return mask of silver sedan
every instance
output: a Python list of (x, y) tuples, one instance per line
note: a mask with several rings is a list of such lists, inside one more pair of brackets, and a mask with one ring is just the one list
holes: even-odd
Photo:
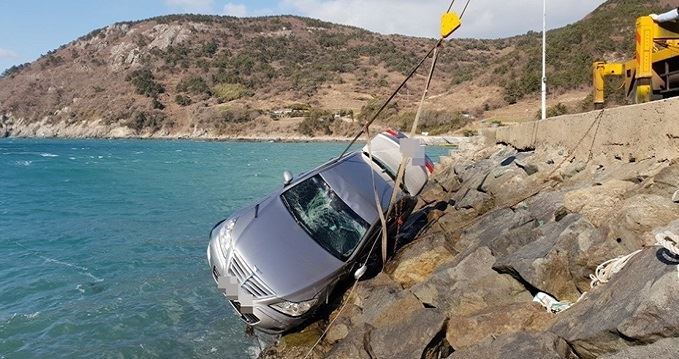
[[(387, 211), (401, 157), (400, 145), (405, 136), (399, 132), (389, 131), (372, 138), (373, 161), (368, 157), (367, 148), (331, 161), (294, 179), (287, 171), (284, 175), (284, 185), (252, 206), (241, 210), (216, 225), (211, 231), (207, 256), (212, 275), (236, 312), (247, 324), (265, 332), (278, 333), (294, 328), (314, 313), (315, 309), (327, 302), (337, 283), (352, 276), (365, 260), (381, 229), (378, 211)], [(409, 198), (410, 208), (399, 216), (407, 216), (414, 207), (413, 197), (420, 193), (433, 169), (431, 161), (427, 157), (423, 165), (410, 165), (406, 168), (404, 182), (399, 198)], [(378, 195), (381, 207), (377, 209), (374, 190)]]

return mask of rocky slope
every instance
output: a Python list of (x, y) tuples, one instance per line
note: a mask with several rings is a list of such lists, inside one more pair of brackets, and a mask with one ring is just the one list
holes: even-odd
[[(95, 31), (44, 55), (35, 62), (9, 68), (0, 78), (0, 135), (86, 137), (154, 137), (341, 136), (351, 132), (359, 125), (353, 122), (370, 114), (384, 97), (433, 43), (432, 39), (380, 35), (356, 28), (304, 18), (285, 16), (240, 19), (214, 16), (175, 15), (134, 22), (119, 23)], [(441, 57), (428, 108), (421, 122), (422, 130), (434, 134), (452, 132), (465, 125), (471, 119), (464, 112), (480, 118), (514, 121), (533, 118), (539, 106), (525, 99), (539, 89), (540, 35), (532, 32), (525, 35), (495, 40), (456, 39), (447, 43)], [(589, 88), (591, 62), (596, 59), (617, 60), (631, 56), (634, 42), (632, 27), (637, 16), (679, 5), (679, 0), (609, 0), (581, 21), (549, 32), (549, 79), (554, 103), (564, 101), (570, 111), (578, 111)], [(405, 127), (413, 118), (413, 107), (424, 79), (420, 75), (398, 96), (398, 103), (387, 111), (382, 125)]]
[[(412, 242), (401, 248), (382, 274), (361, 282), (351, 296), (345, 295), (346, 309), (329, 314), (338, 319), (312, 354), (313, 358), (588, 358), (679, 357), (679, 317), (674, 307), (679, 297), (678, 258), (655, 244), (655, 234), (668, 230), (679, 234), (679, 199), (676, 193), (679, 189), (679, 152), (674, 160), (626, 159), (594, 155), (574, 159), (567, 150), (543, 149), (520, 152), (508, 146), (496, 145), (455, 154), (443, 160), (420, 203), (427, 222)], [(327, 317), (298, 332), (285, 336), (261, 354), (263, 358), (295, 358), (305, 355), (327, 324)], [(603, 261), (641, 249), (609, 282), (590, 289), (590, 275)], [(547, 293), (561, 301), (576, 304), (555, 315), (532, 301), (537, 292)]]

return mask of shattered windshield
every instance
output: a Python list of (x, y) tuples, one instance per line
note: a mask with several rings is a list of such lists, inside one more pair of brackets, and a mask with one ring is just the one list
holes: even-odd
[(356, 214), (347, 204), (343, 202), (324, 180), (318, 174), (292, 187), (281, 196), (289, 211), (297, 221), (315, 241), (336, 257), (345, 261), (353, 252), (368, 229), (368, 223)]

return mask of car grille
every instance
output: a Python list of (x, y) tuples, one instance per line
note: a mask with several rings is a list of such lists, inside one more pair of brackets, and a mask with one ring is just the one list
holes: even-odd
[(212, 270), (212, 274), (215, 281), (218, 282), (218, 279), (220, 275), (216, 267), (217, 266), (213, 266)]
[(236, 301), (230, 300), (229, 302), (231, 303), (235, 310), (239, 313), (242, 320), (251, 325), (256, 324), (260, 321), (258, 317), (256, 315), (249, 313), (242, 313), (241, 311), (241, 307), (240, 303)]
[(234, 251), (232, 260), (229, 269), (229, 273), (238, 279), (239, 283), (242, 283), (241, 287), (251, 294), (255, 298), (259, 299), (274, 296), (275, 293), (268, 287), (254, 270), (244, 260), (237, 251)]

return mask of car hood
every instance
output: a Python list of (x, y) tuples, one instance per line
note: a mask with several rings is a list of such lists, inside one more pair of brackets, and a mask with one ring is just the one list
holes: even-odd
[[(393, 189), (393, 182), (385, 180), (385, 176), (377, 173), (373, 167), (369, 163), (369, 158), (361, 153), (357, 152), (345, 159), (339, 164), (321, 172), (321, 175), (334, 191), (352, 210), (369, 223), (375, 223), (379, 218), (379, 214), (375, 200), (375, 191), (377, 194), (383, 211), (387, 211)], [(375, 182), (373, 188), (373, 173)]]
[(313, 296), (324, 288), (327, 281), (345, 264), (329, 253), (318, 244), (302, 229), (289, 212), (277, 194), (264, 200), (259, 206), (258, 211), (254, 207), (245, 213), (238, 219), (234, 233), (236, 237), (235, 247), (250, 266), (258, 268), (258, 276), (279, 296), (291, 300), (308, 300), (311, 291)]

